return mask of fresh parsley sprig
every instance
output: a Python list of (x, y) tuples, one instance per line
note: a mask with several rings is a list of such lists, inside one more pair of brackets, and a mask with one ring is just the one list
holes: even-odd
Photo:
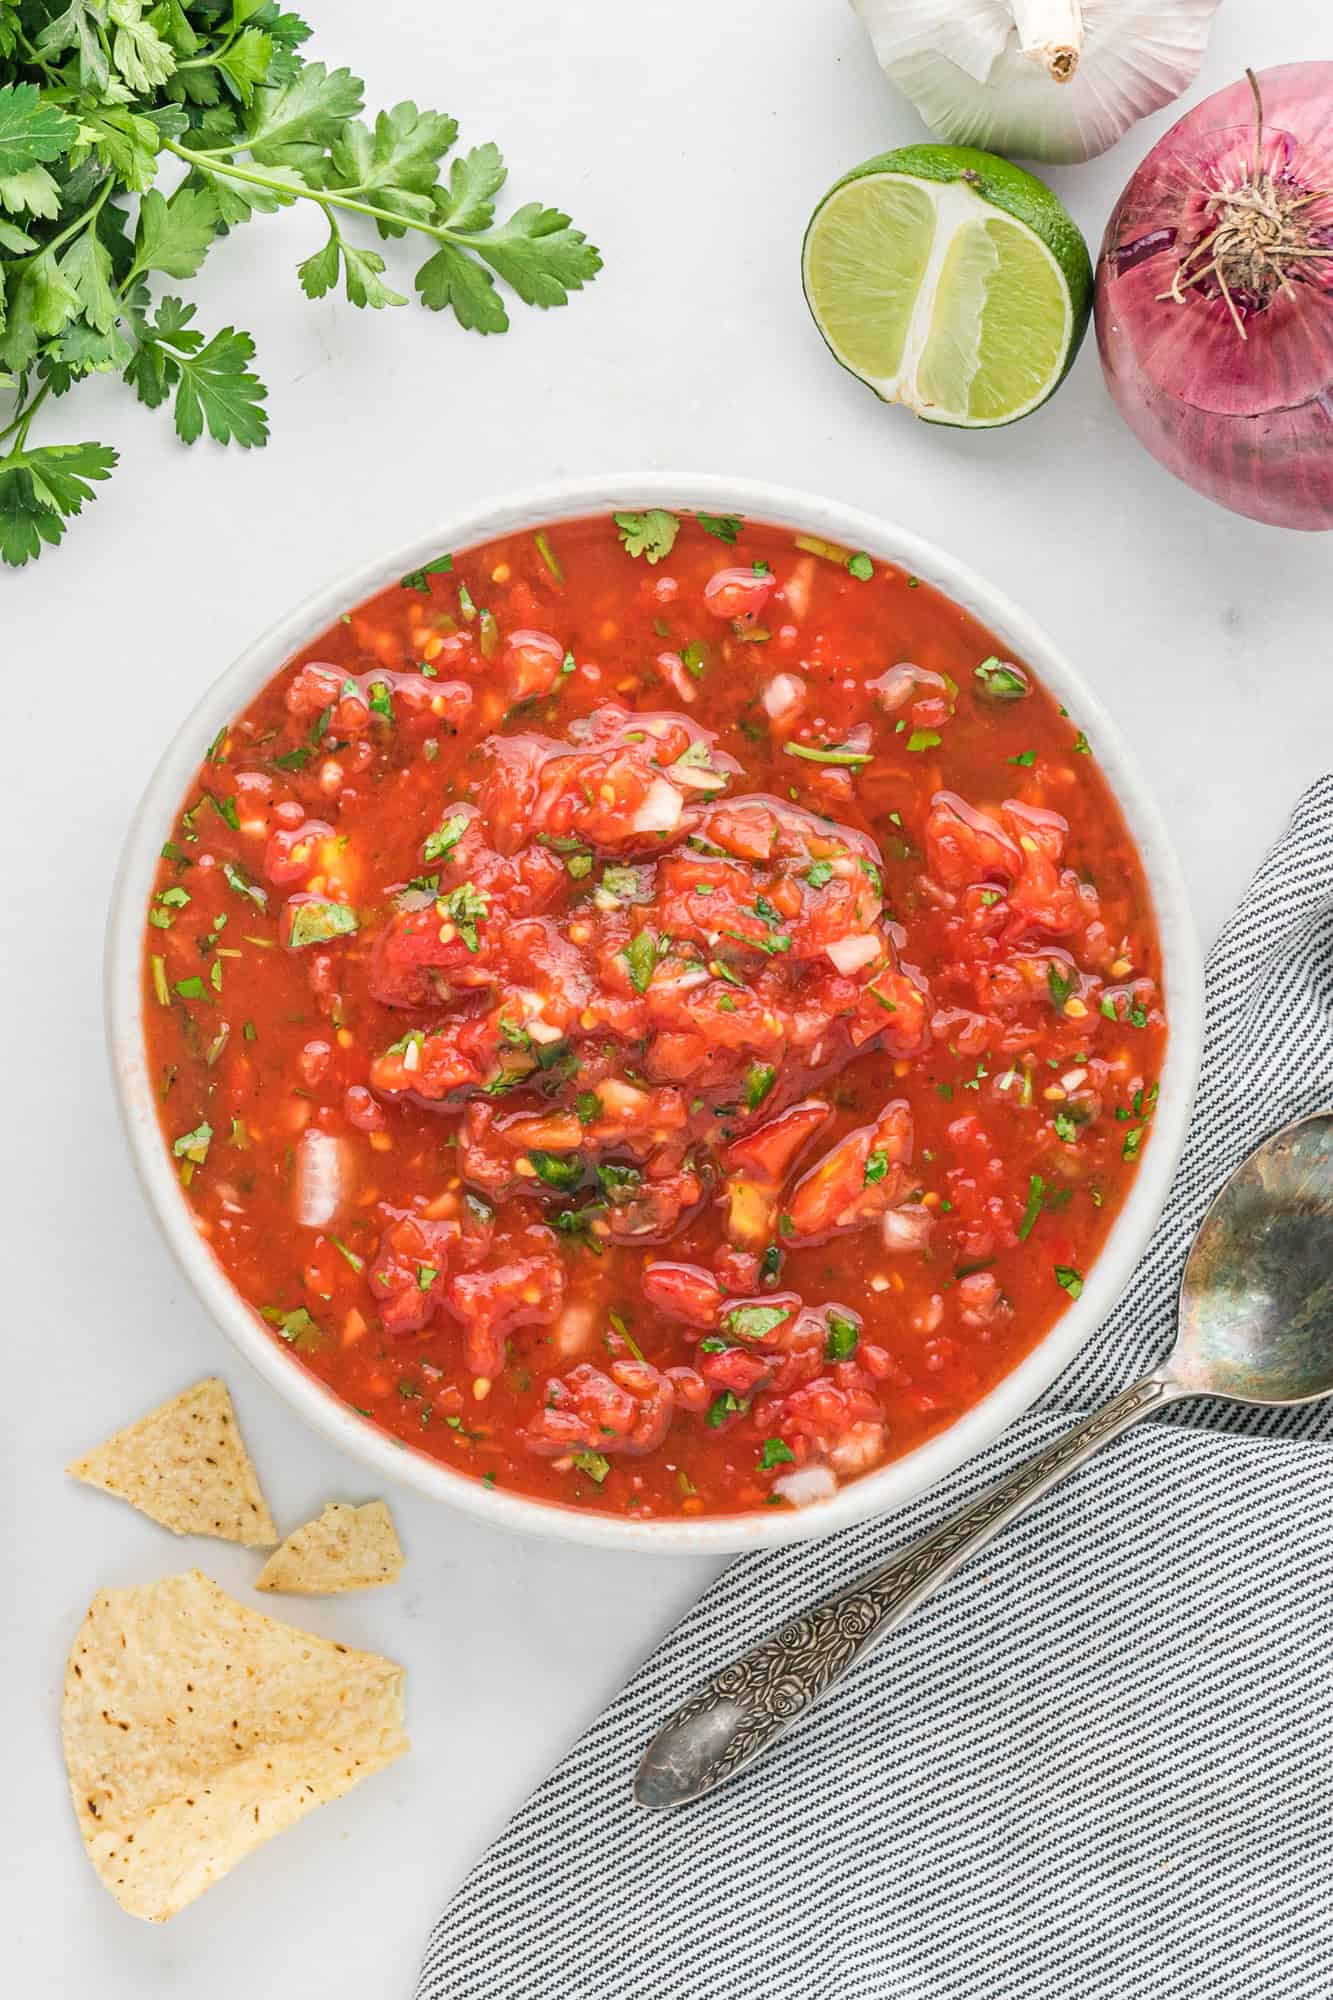
[[(9, 422), (0, 427), (0, 559), (17, 567), (56, 543), (118, 461), (109, 445), (30, 443), (32, 422), (44, 405), (93, 374), (118, 373), (150, 409), (171, 403), (178, 438), (262, 447), (269, 431), (251, 335), (229, 326), (211, 335), (193, 324), (196, 309), (154, 282), (193, 278), (217, 239), (257, 216), (300, 204), (319, 210), (326, 236), (297, 268), (301, 289), (314, 300), (340, 287), (354, 307), (376, 309), (408, 303), (390, 283), (380, 244), (415, 237), (429, 248), (413, 279), (420, 303), (479, 333), (503, 333), (510, 323), (501, 285), (529, 306), (558, 307), (598, 273), (601, 256), (561, 210), (530, 202), (498, 220), (495, 206), (508, 170), (491, 142), (454, 155), (457, 121), (408, 101), (363, 120), (363, 84), (347, 70), (303, 59), (310, 25), (272, 0), (0, 0), (0, 398), (11, 398)], [(164, 171), (177, 177), (169, 194), (156, 184)]]

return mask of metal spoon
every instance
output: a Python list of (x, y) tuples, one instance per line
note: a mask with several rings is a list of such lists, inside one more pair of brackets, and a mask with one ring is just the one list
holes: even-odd
[(678, 1709), (649, 1745), (636, 1775), (635, 1796), (640, 1805), (663, 1810), (693, 1801), (746, 1768), (968, 1559), (1093, 1453), (1144, 1417), (1185, 1397), (1204, 1396), (1276, 1406), (1308, 1403), (1333, 1393), (1333, 1115), (1332, 1110), (1301, 1119), (1271, 1136), (1236, 1169), (1214, 1199), (1198, 1230), (1182, 1275), (1176, 1344), (1158, 1368), (1079, 1423), (913, 1545), (789, 1622), (721, 1671)]

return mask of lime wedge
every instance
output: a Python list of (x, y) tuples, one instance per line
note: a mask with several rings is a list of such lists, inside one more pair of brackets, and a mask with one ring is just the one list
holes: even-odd
[(927, 420), (969, 427), (996, 427), (1026, 415), (1050, 396), (1071, 365), (1088, 323), (1093, 273), (1085, 241), (1058, 199), (1036, 177), (993, 155), (960, 146), (917, 146), (880, 156), (853, 170), (831, 189), (812, 216), (803, 247), (803, 282), (809, 308), (834, 357), (886, 401), (902, 403)]

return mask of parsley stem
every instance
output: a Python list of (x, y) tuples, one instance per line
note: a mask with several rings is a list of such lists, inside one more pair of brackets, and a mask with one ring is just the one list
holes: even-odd
[(90, 206), (62, 231), (24, 258), (14, 260), (25, 264), (40, 255), (48, 255), (61, 247), (73, 237), (81, 233), (94, 221), (115, 185), (114, 179), (108, 175), (100, 192)]
[(0, 443), (15, 433), (15, 441), (10, 457), (20, 454), (25, 447), (28, 430), (36, 413), (51, 391), (51, 385), (48, 381), (41, 387), (24, 408), (20, 409), (9, 425), (0, 434)]
[(311, 200), (327, 214), (330, 206), (335, 206), (390, 225), (399, 230), (408, 227), (443, 241), (460, 241), (449, 232), (432, 224), (415, 221), (374, 205), (358, 201), (337, 191), (302, 187), (238, 165), (234, 161), (194, 152), (179, 145), (171, 139), (164, 139), (163, 148), (206, 174), (221, 175), (265, 188), (278, 194), (285, 199), (301, 198)]
[(463, 246), (485, 254), (483, 244), (476, 235), (468, 232), (455, 232), (444, 225), (411, 218), (357, 199), (339, 190), (300, 186), (239, 165), (231, 158), (184, 148), (170, 138), (164, 138), (162, 148), (206, 175), (224, 176), (273, 191), (285, 201), (308, 199), (323, 210), (332, 225), (331, 208), (335, 207), (364, 216), (375, 222), (389, 225), (395, 233), (410, 229), (442, 243)]

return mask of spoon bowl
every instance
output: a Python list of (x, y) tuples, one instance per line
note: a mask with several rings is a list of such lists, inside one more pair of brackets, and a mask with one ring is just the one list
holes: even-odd
[(1252, 1153), (1223, 1185), (1204, 1217), (1186, 1263), (1179, 1302), (1177, 1339), (1164, 1371), (1185, 1393), (1273, 1405), (1299, 1404), (1333, 1393), (1333, 1112), (1320, 1112), (1281, 1129)]
[(1111, 1440), (1160, 1408), (1195, 1395), (1280, 1407), (1311, 1402), (1333, 1393), (1333, 1110), (1302, 1117), (1269, 1137), (1232, 1172), (1202, 1219), (1185, 1265), (1179, 1297), (1176, 1344), (1163, 1363), (971, 1500), (914, 1544), (790, 1621), (720, 1671), (670, 1718), (646, 1750), (635, 1781), (635, 1799), (650, 1810), (669, 1810), (691, 1802), (743, 1770), (809, 1711), (812, 1704), (1000, 1531)]

